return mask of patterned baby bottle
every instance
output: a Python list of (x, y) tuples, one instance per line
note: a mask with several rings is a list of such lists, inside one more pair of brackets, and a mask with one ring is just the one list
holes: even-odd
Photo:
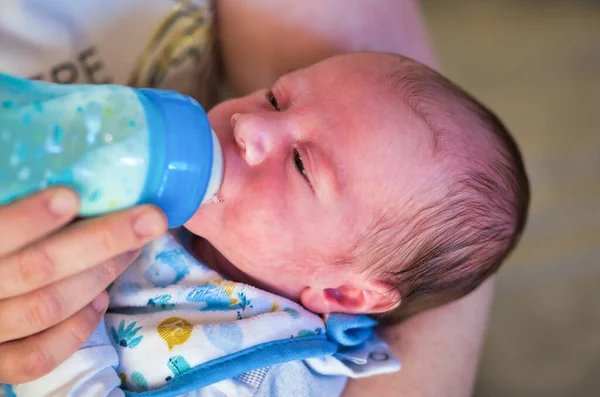
[(62, 85), (29, 80), (0, 74), (0, 205), (8, 203), (24, 195), (54, 185), (66, 185), (75, 189), (81, 198), (80, 217), (94, 216), (144, 203), (155, 204), (166, 213), (169, 227), (176, 227), (186, 222), (201, 204), (215, 196), (223, 178), (223, 158), (220, 144), (209, 124), (205, 111), (194, 99), (175, 92), (152, 89), (136, 89), (115, 85)]

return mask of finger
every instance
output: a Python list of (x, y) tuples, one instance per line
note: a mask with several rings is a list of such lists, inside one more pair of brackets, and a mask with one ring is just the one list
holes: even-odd
[(50, 284), (56, 281), (80, 272), (125, 252), (142, 246), (166, 231), (166, 220), (164, 214), (156, 207), (145, 205), (130, 210), (76, 223), (68, 228), (18, 252), (0, 260), (0, 299), (24, 294)]
[(79, 201), (75, 192), (63, 187), (59, 187), (39, 192), (10, 204), (0, 207), (0, 256), (2, 256), (10, 252), (14, 252), (61, 227), (66, 224), (75, 217), (79, 206)]
[(71, 316), (99, 295), (139, 254), (141, 250), (137, 250), (128, 253), (81, 273), (77, 274), (35, 291), (28, 294), (5, 300), (0, 302), (0, 343), (21, 338), (32, 335), (49, 328)]
[(94, 302), (64, 321), (45, 331), (27, 338), (0, 345), (0, 383), (19, 384), (34, 380), (50, 372), (79, 349), (97, 327), (108, 305), (108, 294), (104, 291)]

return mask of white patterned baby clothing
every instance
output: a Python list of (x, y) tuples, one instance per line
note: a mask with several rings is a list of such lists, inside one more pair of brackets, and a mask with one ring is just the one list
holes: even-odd
[(168, 235), (145, 247), (140, 256), (110, 288), (110, 306), (105, 318), (107, 328), (119, 355), (119, 364), (117, 371), (127, 390), (140, 391), (158, 388), (189, 369), (226, 355), (244, 350), (270, 341), (324, 335), (324, 324), (322, 319), (294, 302), (251, 286), (226, 280), (220, 275), (192, 257), (173, 236)]

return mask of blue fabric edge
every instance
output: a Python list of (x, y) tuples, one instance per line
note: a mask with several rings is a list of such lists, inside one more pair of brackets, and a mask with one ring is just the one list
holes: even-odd
[(366, 315), (347, 314), (337, 313), (333, 313), (328, 317), (326, 324), (326, 332), (329, 339), (345, 347), (353, 347), (362, 344), (370, 338), (374, 332), (374, 328), (378, 323), (376, 320)]
[(8, 384), (0, 384), (0, 386), (3, 386), (6, 397), (16, 397), (16, 395), (14, 393), (12, 385)]
[(177, 376), (162, 388), (143, 392), (123, 391), (127, 397), (167, 397), (174, 396), (199, 389), (222, 380), (229, 379), (248, 371), (286, 362), (331, 355), (338, 351), (338, 345), (326, 339), (322, 336), (314, 336), (266, 342), (232, 354), (209, 361)]

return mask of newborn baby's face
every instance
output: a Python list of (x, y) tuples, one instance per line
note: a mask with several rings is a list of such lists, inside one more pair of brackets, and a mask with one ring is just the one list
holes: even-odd
[(193, 232), (204, 237), (241, 271), (270, 289), (296, 299), (305, 287), (332, 288), (364, 282), (365, 276), (357, 266), (334, 266), (330, 260), (348, 253), (383, 209), (391, 203), (397, 209), (421, 188), (432, 170), (431, 137), (427, 128), (390, 89), (377, 71), (384, 67), (384, 62), (372, 55), (352, 55), (334, 58), (284, 76), (269, 90), (261, 90), (245, 97), (224, 102), (209, 112), (210, 121), (221, 142), (225, 159), (224, 181), (219, 194), (221, 202), (202, 206), (186, 226)]

